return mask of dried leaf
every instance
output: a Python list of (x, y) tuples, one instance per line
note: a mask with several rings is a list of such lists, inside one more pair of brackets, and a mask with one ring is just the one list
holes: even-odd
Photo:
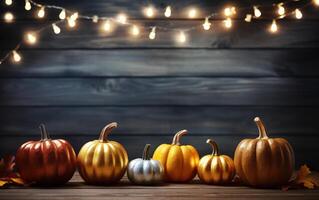
[(13, 176), (15, 174), (14, 171), (15, 163), (14, 159), (15, 160), (14, 156), (6, 156), (0, 160), (0, 178), (5, 177)]
[(7, 181), (0, 180), (0, 187), (2, 187), (8, 183)]
[(286, 186), (282, 187), (282, 190), (287, 191), (285, 190), (292, 189), (296, 189), (300, 188), (313, 189), (317, 187), (319, 187), (319, 173), (317, 172), (311, 172), (307, 165), (302, 165), (298, 171), (297, 171), (296, 175), (293, 180), (290, 181), (288, 186)]
[(309, 168), (308, 169), (307, 165), (302, 165), (297, 173), (296, 180), (296, 182), (303, 181), (303, 179), (305, 179), (310, 173), (311, 175), (311, 172)]

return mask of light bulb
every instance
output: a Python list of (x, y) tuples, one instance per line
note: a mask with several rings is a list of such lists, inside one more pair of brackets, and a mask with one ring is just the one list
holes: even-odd
[(302, 12), (298, 9), (295, 9), (295, 16), (297, 19), (301, 19), (303, 16)]
[(181, 30), (178, 36), (178, 41), (179, 43), (183, 43), (186, 42), (186, 36), (184, 32), (182, 31)]
[(257, 6), (252, 7), (254, 8), (254, 15), (257, 19), (258, 18), (261, 16), (261, 12)]
[(140, 31), (138, 27), (139, 26), (133, 25), (131, 29), (131, 34), (134, 36), (138, 36), (139, 35)]
[(127, 20), (127, 16), (123, 13), (119, 14), (117, 17), (117, 21), (122, 24), (126, 24)]
[(54, 22), (52, 25), (53, 30), (55, 34), (58, 34), (62, 31), (61, 30)]
[(164, 12), (165, 17), (169, 18), (171, 15), (171, 11), (172, 13), (171, 8), (170, 6), (167, 6), (165, 10), (165, 14)]
[(283, 4), (279, 4), (278, 6), (278, 10), (277, 11), (278, 15), (280, 15), (280, 16), (285, 14), (285, 7), (284, 9)]
[(230, 28), (232, 27), (232, 22), (231, 18), (228, 18), (224, 20), (224, 26), (229, 29)]
[(77, 20), (79, 15), (78, 12), (73, 13), (70, 17), (70, 19), (74, 20), (73, 21)]
[(36, 35), (34, 33), (28, 32), (30, 33), (27, 33), (26, 37), (26, 41), (30, 44), (35, 44), (37, 40)]
[(154, 40), (156, 36), (156, 27), (153, 27), (150, 33), (149, 34), (149, 39)]
[(4, 19), (6, 23), (12, 23), (14, 19), (14, 15), (10, 12), (6, 12), (4, 15)]
[(317, 6), (319, 6), (319, 0), (313, 0), (314, 4)]
[(211, 22), (210, 24), (209, 19), (207, 16), (205, 19), (205, 21), (202, 26), (203, 26), (204, 30), (209, 30), (211, 26)]
[(30, 9), (31, 11), (31, 2), (30, 4), (29, 0), (25, 0), (25, 10), (29, 11)]
[(270, 32), (274, 33), (278, 31), (278, 27), (276, 21), (277, 20), (273, 20), (271, 25), (270, 28)]
[(195, 18), (197, 14), (197, 10), (195, 8), (191, 8), (188, 13), (188, 17), (191, 18)]
[(19, 55), (15, 49), (14, 51), (13, 49), (12, 54), (13, 61), (17, 63), (21, 61), (21, 58), (20, 53)]
[(42, 6), (39, 10), (37, 14), (37, 15), (39, 18), (43, 18), (45, 15), (45, 8)]
[(92, 17), (92, 22), (94, 23), (98, 23), (99, 18), (97, 17), (99, 16), (95, 15)]
[(111, 20), (106, 20), (103, 24), (102, 29), (106, 32), (110, 32), (112, 27), (110, 21)]
[(5, 0), (5, 4), (8, 6), (12, 5), (13, 3), (13, 1), (11, 0)]
[(227, 17), (231, 16), (235, 14), (236, 14), (236, 8), (234, 7), (226, 7), (224, 10), (224, 15)]
[(70, 17), (67, 18), (68, 25), (70, 28), (74, 28), (76, 25), (76, 21), (74, 20)]
[(247, 14), (245, 18), (246, 23), (247, 22), (251, 22), (252, 18), (252, 15), (251, 14)]
[(59, 19), (64, 20), (66, 17), (66, 13), (65, 9), (62, 9), (59, 15)]
[(145, 8), (144, 13), (146, 16), (147, 17), (152, 18), (150, 17), (154, 17), (155, 13), (154, 8), (152, 6), (148, 6), (150, 7)]

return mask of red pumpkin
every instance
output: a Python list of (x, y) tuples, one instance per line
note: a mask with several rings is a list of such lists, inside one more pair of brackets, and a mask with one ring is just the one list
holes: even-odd
[(41, 135), (41, 141), (31, 141), (27, 142), (20, 146), (17, 152), (16, 157), (16, 163), (18, 171), (22, 178), (28, 182), (34, 183), (42, 185), (56, 185), (65, 183), (72, 178), (76, 168), (76, 155), (71, 145), (66, 141), (62, 139), (51, 140), (43, 124), (40, 125)]

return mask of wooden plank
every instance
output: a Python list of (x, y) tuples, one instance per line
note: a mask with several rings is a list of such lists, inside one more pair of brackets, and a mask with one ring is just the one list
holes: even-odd
[(188, 129), (190, 134), (203, 135), (257, 135), (257, 129), (253, 121), (254, 116), (259, 116), (263, 118), (270, 131), (270, 135), (317, 135), (318, 133), (316, 125), (319, 107), (276, 107), (268, 106), (264, 107), (236, 106), (213, 107), (201, 106), (173, 106), (165, 107), (161, 106), (117, 107), (103, 107), (95, 106), (85, 107), (81, 106), (61, 107), (29, 107), (0, 107), (0, 112), (3, 116), (0, 120), (0, 135), (14, 135), (18, 136), (27, 135), (39, 135), (38, 126), (42, 122), (48, 125), (48, 129), (53, 133), (59, 135), (96, 135), (106, 123), (113, 121), (119, 122), (120, 126), (116, 134), (123, 135), (149, 135), (160, 134), (171, 135), (175, 132), (182, 129)]
[(302, 106), (319, 105), (319, 97), (315, 91), (319, 91), (319, 79), (268, 78), (206, 78), (201, 77), (165, 78), (58, 78), (28, 78), (0, 79), (1, 91), (0, 106), (75, 106), (79, 105), (90, 106), (132, 106), (137, 105), (141, 106), (160, 105), (178, 106), (182, 105), (195, 106), (202, 105), (213, 106), (224, 105), (240, 106), (244, 105), (275, 106), (281, 105), (298, 106)]
[(319, 71), (318, 66), (319, 60), (315, 49), (300, 49), (260, 50), (256, 49), (252, 50), (214, 50), (204, 49), (200, 50), (192, 49), (132, 49), (128, 50), (118, 49), (102, 50), (31, 50), (19, 52), (24, 57), (20, 65), (13, 64), (9, 62), (3, 64), (0, 70), (0, 77), (80, 77), (127, 76), (224, 76), (228, 77), (233, 76), (258, 77), (262, 76), (275, 77), (290, 77), (319, 76)]

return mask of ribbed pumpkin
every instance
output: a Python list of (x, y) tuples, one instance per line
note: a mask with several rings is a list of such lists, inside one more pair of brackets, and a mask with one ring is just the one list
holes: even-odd
[(20, 146), (16, 154), (16, 163), (18, 171), (22, 179), (26, 180), (27, 182), (34, 183), (41, 185), (57, 185), (66, 183), (70, 179), (71, 179), (76, 169), (76, 155), (71, 145), (66, 140), (60, 139), (56, 139), (54, 140), (50, 139), (49, 135), (45, 128), (44, 124), (40, 124), (41, 136), (41, 141), (31, 141), (27, 142)]
[(289, 180), (293, 172), (295, 162), (293, 149), (286, 139), (280, 138), (269, 138), (266, 133), (265, 127), (259, 117), (256, 117), (254, 120), (258, 127), (259, 131), (259, 137), (255, 139), (245, 139), (240, 142), (237, 147), (235, 152), (234, 161), (237, 173), (242, 181), (248, 185), (255, 187), (273, 187), (280, 186), (286, 184)]
[(198, 175), (201, 181), (207, 184), (220, 184), (218, 185), (228, 184), (232, 181), (235, 175), (235, 166), (233, 161), (229, 156), (225, 155), (219, 155), (219, 152), (218, 147), (216, 142), (210, 139), (209, 139), (205, 142), (211, 145), (213, 149), (213, 151), (211, 155), (206, 155), (200, 159), (198, 167)]
[(91, 184), (108, 184), (116, 182), (120, 180), (123, 176), (126, 170), (128, 162), (128, 158), (127, 153), (125, 149), (120, 143), (113, 141), (107, 140), (107, 137), (113, 129), (117, 127), (117, 123), (113, 122), (105, 126), (102, 130), (100, 134), (100, 138), (97, 140), (91, 141), (85, 144), (81, 149), (77, 158), (78, 168), (79, 173), (86, 183)]
[(177, 182), (187, 182), (193, 179), (196, 174), (197, 170), (197, 166), (199, 161), (199, 156), (197, 150), (193, 146), (189, 145), (181, 145), (179, 141), (181, 137), (187, 133), (187, 130), (181, 130), (175, 134), (173, 139), (172, 144), (161, 144), (155, 151), (153, 155), (153, 159), (160, 161), (164, 168), (164, 178), (166, 181)]

